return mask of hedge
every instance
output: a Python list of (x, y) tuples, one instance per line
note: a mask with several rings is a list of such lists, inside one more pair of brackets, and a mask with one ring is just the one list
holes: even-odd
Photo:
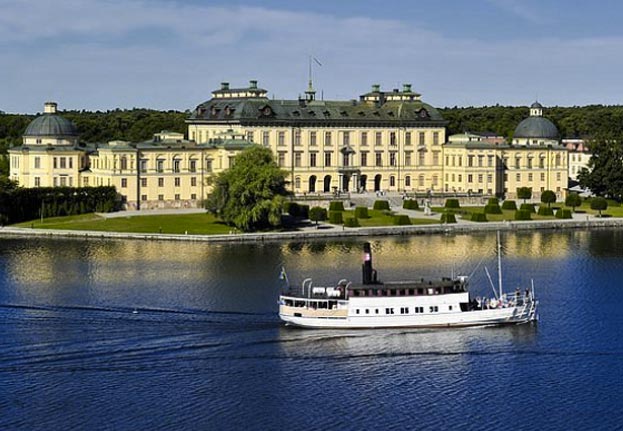
[[(344, 226), (347, 227), (358, 227), (360, 226), (357, 218), (355, 217), (346, 217), (344, 220)], [(339, 213), (340, 215), (342, 214), (340, 213)]]
[(403, 202), (403, 208), (405, 209), (414, 210), (418, 210), (419, 208), (419, 206), (417, 200), (409, 199), (408, 199)]
[(502, 214), (502, 210), (499, 205), (500, 204), (487, 204), (484, 209), (484, 213), (487, 214)]
[(323, 221), (327, 219), (327, 211), (324, 207), (314, 206), (316, 207), (312, 207), (309, 211), (309, 219), (312, 221)]
[(560, 209), (555, 213), (555, 217), (559, 219), (571, 219), (572, 217), (572, 215), (571, 210), (567, 209)]
[(395, 215), (393, 218), (393, 225), (411, 225), (411, 221), (408, 215), (402, 214), (398, 214), (400, 215)]
[(284, 210), (285, 212), (293, 217), (299, 217), (300, 215), (300, 206), (298, 203), (289, 201), (284, 203)]
[(495, 197), (493, 197), (488, 199), (488, 205), (498, 205), (499, 207), (499, 199)]
[(471, 220), (473, 222), (486, 222), (488, 221), (485, 213), (472, 213)]
[(538, 215), (543, 216), (553, 216), (554, 214), (554, 212), (552, 208), (542, 205), (540, 205), (538, 211)]
[(328, 216), (329, 214), (329, 223), (334, 224), (342, 224), (343, 222), (343, 216), (341, 211), (329, 211)]
[(344, 206), (342, 201), (331, 201), (329, 207), (329, 211), (345, 211)]
[(385, 200), (377, 200), (374, 202), (373, 209), (376, 210), (389, 210), (390, 208), (389, 201)]
[(447, 211), (441, 214), (441, 223), (457, 223), (455, 214), (453, 212)]
[(517, 210), (517, 206), (515, 201), (513, 200), (505, 200), (502, 204), (502, 209), (505, 210), (512, 210), (516, 211)]
[(460, 208), (460, 204), (458, 199), (450, 198), (452, 199), (447, 199), (445, 203), (445, 208), (457, 209)]
[(54, 217), (95, 212), (112, 212), (120, 209), (122, 202), (114, 186), (103, 186), (101, 187), (56, 187), (20, 188), (0, 193), (0, 213), (4, 222), (11, 224), (43, 217)]
[(355, 217), (357, 218), (366, 219), (370, 217), (368, 213), (368, 209), (369, 208), (360, 206), (355, 208)]
[(519, 209), (521, 210), (528, 211), (531, 213), (536, 213), (534, 204), (524, 203), (523, 205), (522, 203)]
[(526, 220), (531, 220), (531, 212), (528, 210), (522, 209), (515, 211), (515, 220), (521, 220), (519, 221)]

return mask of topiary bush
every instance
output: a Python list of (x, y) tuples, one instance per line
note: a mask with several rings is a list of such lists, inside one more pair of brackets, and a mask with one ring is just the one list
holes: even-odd
[(400, 215), (395, 215), (393, 218), (393, 225), (411, 225), (411, 221), (408, 215), (402, 214), (398, 214)]
[(515, 211), (515, 220), (523, 221), (527, 220), (531, 220), (531, 211), (523, 209), (522, 209)]
[(299, 207), (300, 211), (299, 216), (303, 218), (303, 219), (307, 219), (309, 218), (309, 214), (310, 206), (305, 204), (299, 204)]
[[(347, 227), (352, 227), (350, 228), (358, 227), (360, 226), (357, 218), (355, 217), (346, 217), (344, 220), (344, 226)], [(340, 213), (339, 213), (340, 215), (342, 214)]]
[(284, 203), (284, 210), (285, 212), (293, 217), (299, 217), (300, 215), (300, 206), (298, 203), (289, 201)]
[(342, 201), (332, 201), (334, 202), (330, 202), (329, 209), (329, 211), (345, 211), (344, 206)]
[(385, 200), (377, 200), (374, 202), (373, 209), (376, 210), (389, 210), (390, 208), (389, 201)]
[(517, 210), (517, 206), (515, 201), (513, 200), (505, 200), (502, 204), (502, 209), (505, 210)]
[(355, 210), (355, 217), (358, 218), (365, 219), (369, 218), (368, 208), (366, 207), (356, 207)]
[(541, 205), (538, 210), (538, 215), (543, 216), (553, 216), (554, 214), (554, 213), (553, 209), (545, 206)]
[(486, 222), (488, 221), (485, 213), (472, 213), (471, 217), (471, 221), (474, 222)]
[(522, 203), (519, 209), (522, 210), (528, 211), (531, 213), (536, 213), (534, 204), (532, 204), (524, 203), (523, 205)]
[(488, 205), (498, 205), (499, 207), (499, 202), (498, 198), (494, 197), (488, 199)]
[(487, 214), (502, 214), (502, 210), (499, 205), (500, 204), (487, 204), (484, 209), (484, 213)]
[(327, 218), (327, 211), (325, 208), (316, 206), (312, 207), (309, 211), (309, 219), (316, 222), (321, 221), (325, 221)]
[(450, 211), (445, 211), (447, 212), (442, 213), (440, 221), (442, 222), (440, 223), (457, 223), (455, 214), (454, 213)]
[(452, 199), (447, 199), (445, 203), (445, 208), (453, 209), (457, 209), (460, 208), (460, 204), (458, 199), (450, 198)]
[(560, 209), (555, 213), (555, 217), (559, 219), (570, 219), (572, 218), (572, 214), (571, 210), (567, 209)]
[(329, 214), (329, 223), (334, 224), (342, 224), (343, 222), (343, 216), (341, 211), (329, 211), (328, 216)]
[(408, 199), (403, 202), (403, 208), (405, 209), (414, 210), (418, 210), (419, 208), (418, 202), (416, 200), (410, 199)]

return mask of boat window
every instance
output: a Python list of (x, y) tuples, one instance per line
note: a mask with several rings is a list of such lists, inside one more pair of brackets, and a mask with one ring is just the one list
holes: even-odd
[(360, 310), (358, 309), (354, 310), (356, 311), (356, 314), (360, 314)]
[(449, 307), (449, 311), (452, 311), (453, 308), (451, 304)]
[(375, 312), (377, 314), (379, 314), (379, 309), (376, 309)]
[(424, 289), (422, 288), (418, 288), (417, 290), (417, 294), (419, 295), (423, 295), (424, 293)]
[(441, 293), (441, 289), (442, 288), (438, 287), (436, 288), (435, 289), (435, 294), (439, 294)]
[(436, 312), (438, 312), (438, 306), (430, 306), (429, 309), (431, 313)]
[(367, 314), (369, 314), (369, 309), (366, 309), (365, 312)]

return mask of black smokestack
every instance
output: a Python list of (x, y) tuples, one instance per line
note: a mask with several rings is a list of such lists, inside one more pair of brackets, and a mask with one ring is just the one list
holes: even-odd
[(369, 284), (373, 284), (376, 280), (373, 281), (373, 274), (372, 259), (371, 246), (369, 242), (365, 242), (363, 248), (364, 257), (363, 255), (362, 274), (362, 282), (364, 285)]

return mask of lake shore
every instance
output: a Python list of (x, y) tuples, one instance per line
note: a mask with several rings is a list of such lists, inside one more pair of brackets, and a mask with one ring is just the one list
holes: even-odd
[(617, 218), (607, 218), (587, 217), (587, 219), (522, 221), (488, 222), (484, 223), (462, 222), (454, 224), (440, 224), (349, 228), (326, 224), (321, 224), (318, 228), (310, 226), (297, 230), (282, 232), (238, 233), (207, 235), (115, 232), (74, 230), (21, 228), (13, 227), (0, 227), (0, 237), (36, 237), (41, 238), (58, 237), (88, 239), (126, 239), (168, 241), (186, 241), (224, 243), (247, 243), (292, 240), (304, 241), (309, 239), (384, 236), (424, 235), (439, 234), (467, 234), (475, 232), (500, 231), (558, 230), (563, 229), (594, 229), (618, 227), (623, 227), (623, 219)]

